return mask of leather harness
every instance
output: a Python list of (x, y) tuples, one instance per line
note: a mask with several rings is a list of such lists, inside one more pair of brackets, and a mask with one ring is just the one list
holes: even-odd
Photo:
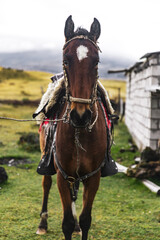
[[(109, 133), (109, 129), (108, 129), (106, 117), (103, 109), (101, 99), (97, 97), (97, 86), (98, 74), (90, 99), (76, 98), (71, 96), (70, 93), (69, 88), (68, 79), (64, 64), (63, 63), (63, 68), (65, 81), (66, 89), (66, 95), (65, 100), (67, 101), (67, 105), (66, 110), (63, 116), (63, 119), (65, 119), (64, 123), (69, 123), (69, 114), (71, 109), (70, 108), (71, 102), (89, 104), (92, 106), (95, 102), (96, 104), (96, 109), (97, 109), (96, 113), (96, 117), (92, 124), (91, 123), (87, 130), (91, 131), (96, 122), (98, 118), (98, 111), (97, 102), (98, 100), (104, 114), (107, 130), (107, 140), (109, 144), (109, 137), (110, 139)], [(57, 157), (55, 139), (54, 140), (52, 146), (52, 150), (54, 154), (54, 156), (55, 162), (58, 168), (64, 179), (68, 181), (70, 189), (72, 201), (73, 200), (74, 202), (77, 198), (77, 193), (78, 191), (77, 186), (79, 186), (79, 182), (81, 182), (94, 175), (105, 165), (105, 158), (102, 162), (99, 167), (95, 170), (80, 177), (77, 173), (78, 177), (76, 178), (70, 176), (65, 172), (60, 163)], [(85, 36), (78, 36), (74, 38), (65, 43), (63, 50), (68, 46), (69, 42), (70, 42), (75, 39), (86, 39), (90, 41), (97, 49), (98, 50), (100, 50), (96, 43), (94, 42), (90, 39)], [(76, 145), (77, 149), (80, 147), (84, 150), (82, 146)], [(107, 146), (107, 151), (108, 153), (108, 148), (111, 146)], [(56, 132), (56, 128), (55, 126), (55, 130)], [(57, 125), (58, 124), (54, 125), (57, 126)], [(77, 152), (78, 154), (78, 149)]]

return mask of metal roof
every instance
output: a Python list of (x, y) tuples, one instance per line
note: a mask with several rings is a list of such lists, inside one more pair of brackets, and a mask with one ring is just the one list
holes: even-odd
[(160, 51), (156, 52), (147, 53), (140, 58), (140, 59), (147, 58), (147, 59), (151, 57), (153, 54), (155, 56), (160, 54)]
[(147, 53), (140, 58), (141, 59), (142, 59), (146, 58), (147, 60), (137, 62), (132, 66), (127, 69), (111, 70), (108, 71), (108, 73), (117, 73), (124, 72), (126, 74), (132, 71), (133, 69), (135, 73), (139, 72), (148, 67), (149, 65), (148, 59), (160, 55), (160, 51), (156, 51), (158, 52), (153, 52)]

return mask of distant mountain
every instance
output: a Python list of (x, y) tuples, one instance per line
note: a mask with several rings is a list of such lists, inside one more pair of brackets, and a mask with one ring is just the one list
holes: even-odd
[(27, 51), (23, 52), (7, 53), (0, 53), (0, 66), (7, 67), (15, 68), (18, 69), (31, 70), (44, 71), (54, 73), (60, 72), (62, 71), (61, 62), (62, 61), (61, 54), (55, 53), (51, 51), (47, 50), (42, 50), (44, 51)]
[[(27, 51), (23, 52), (7, 53), (0, 53), (0, 66), (5, 67), (9, 67), (18, 69), (31, 70), (44, 71), (54, 73), (58, 73), (62, 71), (62, 53), (49, 50), (43, 50), (39, 51)], [(133, 62), (120, 58), (119, 59), (110, 57), (101, 57), (101, 60), (99, 66), (99, 76), (102, 78), (114, 78), (114, 79), (118, 78), (123, 79), (125, 75), (121, 74), (116, 74), (112, 75), (107, 73), (108, 70), (113, 69), (126, 68), (132, 65), (134, 63)]]

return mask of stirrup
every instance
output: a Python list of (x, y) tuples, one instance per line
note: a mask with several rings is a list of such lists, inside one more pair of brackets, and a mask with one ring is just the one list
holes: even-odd
[(108, 159), (107, 160), (105, 155), (105, 165), (101, 168), (101, 177), (111, 176), (116, 174), (118, 171), (118, 170), (117, 166), (115, 162), (109, 154), (108, 158), (109, 157), (109, 161)]
[(47, 154), (48, 155), (43, 155), (43, 156), (37, 168), (37, 173), (41, 175), (52, 175), (56, 174), (56, 171), (54, 167), (53, 158), (51, 158), (49, 164), (48, 161), (49, 155)]

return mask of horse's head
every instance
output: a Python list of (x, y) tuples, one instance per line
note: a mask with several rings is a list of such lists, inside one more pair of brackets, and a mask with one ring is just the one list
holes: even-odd
[(95, 18), (91, 26), (90, 32), (84, 29), (78, 28), (74, 33), (74, 24), (71, 16), (66, 20), (65, 29), (65, 34), (66, 42), (64, 46), (63, 53), (63, 64), (67, 90), (67, 98), (71, 105), (70, 119), (73, 126), (76, 127), (85, 127), (90, 124), (91, 118), (91, 111), (90, 106), (94, 104), (96, 96), (97, 85), (99, 56), (98, 51), (99, 49), (96, 43), (100, 35), (100, 25), (97, 19)]

